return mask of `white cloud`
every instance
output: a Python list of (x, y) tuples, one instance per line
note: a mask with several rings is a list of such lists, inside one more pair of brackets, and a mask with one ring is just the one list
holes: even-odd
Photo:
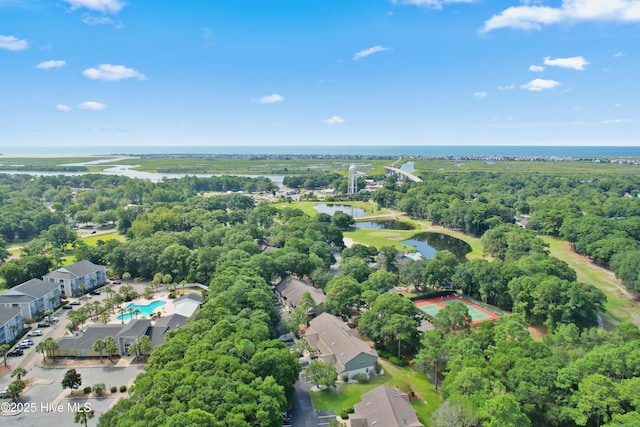
[(55, 108), (58, 111), (63, 112), (67, 112), (71, 110), (72, 109), (68, 106), (63, 104), (57, 104)]
[(12, 51), (20, 51), (28, 48), (28, 41), (23, 39), (19, 39), (13, 36), (8, 36), (0, 35), (0, 49), (4, 49)]
[(92, 15), (86, 14), (84, 16), (83, 14), (82, 22), (88, 25), (98, 25), (115, 24), (114, 20), (108, 17), (97, 17)]
[(567, 68), (581, 71), (585, 71), (585, 66), (590, 64), (590, 62), (586, 61), (584, 57), (580, 56), (576, 56), (578, 57), (560, 58), (553, 59), (549, 57), (544, 57), (544, 64), (550, 66), (554, 66), (563, 68)]
[(62, 0), (71, 5), (72, 10), (84, 8), (92, 10), (103, 13), (118, 13), (125, 5), (122, 1), (118, 0)]
[(536, 72), (541, 72), (545, 70), (545, 68), (544, 66), (532, 65), (529, 67), (529, 71)]
[(90, 68), (83, 71), (83, 75), (91, 79), (97, 80), (96, 79), (108, 81), (118, 81), (123, 79), (134, 78), (140, 80), (147, 80), (146, 76), (134, 69), (120, 65), (102, 64), (95, 68)]
[(325, 123), (329, 125), (341, 124), (346, 122), (347, 121), (338, 116), (332, 116), (332, 117), (323, 121)]
[(282, 95), (278, 94), (274, 94), (266, 96), (265, 96), (254, 101), (255, 102), (262, 104), (273, 104), (277, 103), (282, 102), (284, 101), (284, 97)]
[(66, 65), (66, 61), (62, 60), (48, 60), (50, 61), (45, 61), (40, 63), (35, 66), (35, 68), (44, 69), (60, 68)]
[(475, 92), (473, 95), (478, 98), (484, 98), (489, 94), (485, 91), (478, 91), (480, 92)]
[(91, 110), (95, 111), (102, 110), (108, 107), (104, 104), (99, 102), (91, 101), (87, 101), (82, 103), (78, 106), (79, 109), (86, 110)]
[(477, 0), (391, 0), (393, 4), (410, 5), (432, 9), (441, 10), (444, 4), (461, 3), (473, 3)]
[(522, 5), (510, 7), (486, 21), (482, 31), (487, 32), (501, 28), (508, 28), (526, 30), (539, 30), (543, 26), (564, 23), (572, 23), (596, 21), (601, 22), (640, 22), (640, 0), (562, 0), (560, 7)]
[(514, 85), (508, 85), (504, 86), (499, 86), (498, 89), (502, 91), (513, 90), (514, 90), (516, 86)]
[(535, 79), (521, 86), (524, 89), (531, 91), (541, 91), (554, 88), (561, 84), (560, 82), (553, 80)]
[(353, 60), (359, 60), (368, 56), (376, 53), (385, 51), (390, 50), (389, 48), (385, 48), (381, 46), (375, 46), (370, 48), (369, 48), (358, 52), (354, 55)]
[(627, 54), (623, 52), (618, 52), (612, 56), (615, 58), (617, 58), (627, 56)]

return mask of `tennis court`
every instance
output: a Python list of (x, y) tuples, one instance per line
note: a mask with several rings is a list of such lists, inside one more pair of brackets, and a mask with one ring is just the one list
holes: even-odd
[(455, 302), (461, 302), (467, 306), (472, 325), (487, 320), (496, 320), (499, 316), (491, 312), (455, 295), (448, 296), (414, 301), (415, 306), (430, 317), (435, 317), (439, 311), (452, 304)]

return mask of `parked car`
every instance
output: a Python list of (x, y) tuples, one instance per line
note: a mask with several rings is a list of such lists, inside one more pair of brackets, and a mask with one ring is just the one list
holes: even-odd
[(43, 334), (41, 330), (33, 330), (26, 335), (31, 336), (42, 336)]
[(121, 284), (121, 281), (116, 279), (117, 280), (112, 280), (112, 284), (119, 284), (117, 285)]
[(44, 321), (37, 323), (37, 326), (43, 328), (49, 327), (52, 325), (48, 322)]
[(7, 385), (0, 393), (0, 398), (2, 398), (9, 397), (8, 392), (8, 387)]
[(25, 353), (24, 352), (23, 350), (19, 348), (15, 348), (14, 350), (10, 351), (7, 353), (7, 357), (16, 357), (21, 356)]
[(59, 320), (59, 318), (55, 316), (45, 316), (44, 320), (50, 322), (58, 322)]
[(101, 290), (99, 289), (95, 289), (90, 292), (91, 295), (101, 295)]
[(26, 339), (22, 341), (18, 344), (25, 344), (29, 346), (35, 345), (34, 344), (34, 342), (30, 339)]
[(70, 305), (66, 305), (62, 307), (63, 309), (68, 310), (72, 309), (73, 307)]
[(76, 301), (73, 301), (69, 304), (72, 305), (79, 305), (82, 303), (78, 300), (74, 300)]
[(21, 342), (22, 343), (17, 344), (17, 346), (16, 348), (24, 350), (24, 349), (28, 349), (30, 347), (29, 344)]

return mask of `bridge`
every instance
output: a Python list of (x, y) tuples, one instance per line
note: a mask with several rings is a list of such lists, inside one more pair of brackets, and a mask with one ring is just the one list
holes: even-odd
[(384, 170), (387, 175), (396, 175), (400, 181), (405, 179), (409, 180), (413, 182), (422, 182), (422, 179), (410, 173), (395, 167), (389, 166), (384, 166)]

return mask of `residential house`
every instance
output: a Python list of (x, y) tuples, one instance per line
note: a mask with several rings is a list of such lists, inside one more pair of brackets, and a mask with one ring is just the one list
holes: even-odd
[(83, 260), (71, 265), (59, 268), (56, 270), (45, 275), (42, 279), (47, 283), (54, 283), (58, 285), (63, 297), (75, 296), (79, 296), (106, 283), (106, 267), (94, 264), (87, 260)]
[(383, 385), (366, 393), (361, 396), (361, 401), (354, 406), (354, 413), (350, 414), (348, 425), (350, 427), (425, 427), (418, 419), (411, 405), (407, 394), (400, 391), (387, 385)]
[(309, 292), (316, 306), (316, 307), (308, 312), (308, 313), (312, 318), (323, 311), (323, 305), (326, 300), (326, 296), (322, 290), (307, 284), (302, 280), (288, 276), (275, 286), (275, 292), (278, 299), (286, 311), (291, 311), (299, 305), (302, 297), (305, 292)]
[(0, 311), (5, 307), (19, 307), (22, 313), (23, 319), (31, 319), (38, 320), (42, 318), (46, 311), (55, 309), (60, 303), (61, 294), (58, 286), (52, 283), (47, 283), (39, 279), (32, 279), (28, 281), (12, 288), (0, 295)]
[(24, 321), (21, 308), (19, 307), (0, 307), (0, 344), (8, 344), (17, 338), (24, 328)]
[(374, 374), (378, 356), (376, 351), (363, 341), (356, 330), (351, 328), (339, 318), (327, 313), (322, 313), (310, 321), (305, 333), (308, 343), (318, 354), (318, 358), (324, 361), (332, 363), (336, 370), (340, 379), (347, 377), (352, 378), (359, 373)]

